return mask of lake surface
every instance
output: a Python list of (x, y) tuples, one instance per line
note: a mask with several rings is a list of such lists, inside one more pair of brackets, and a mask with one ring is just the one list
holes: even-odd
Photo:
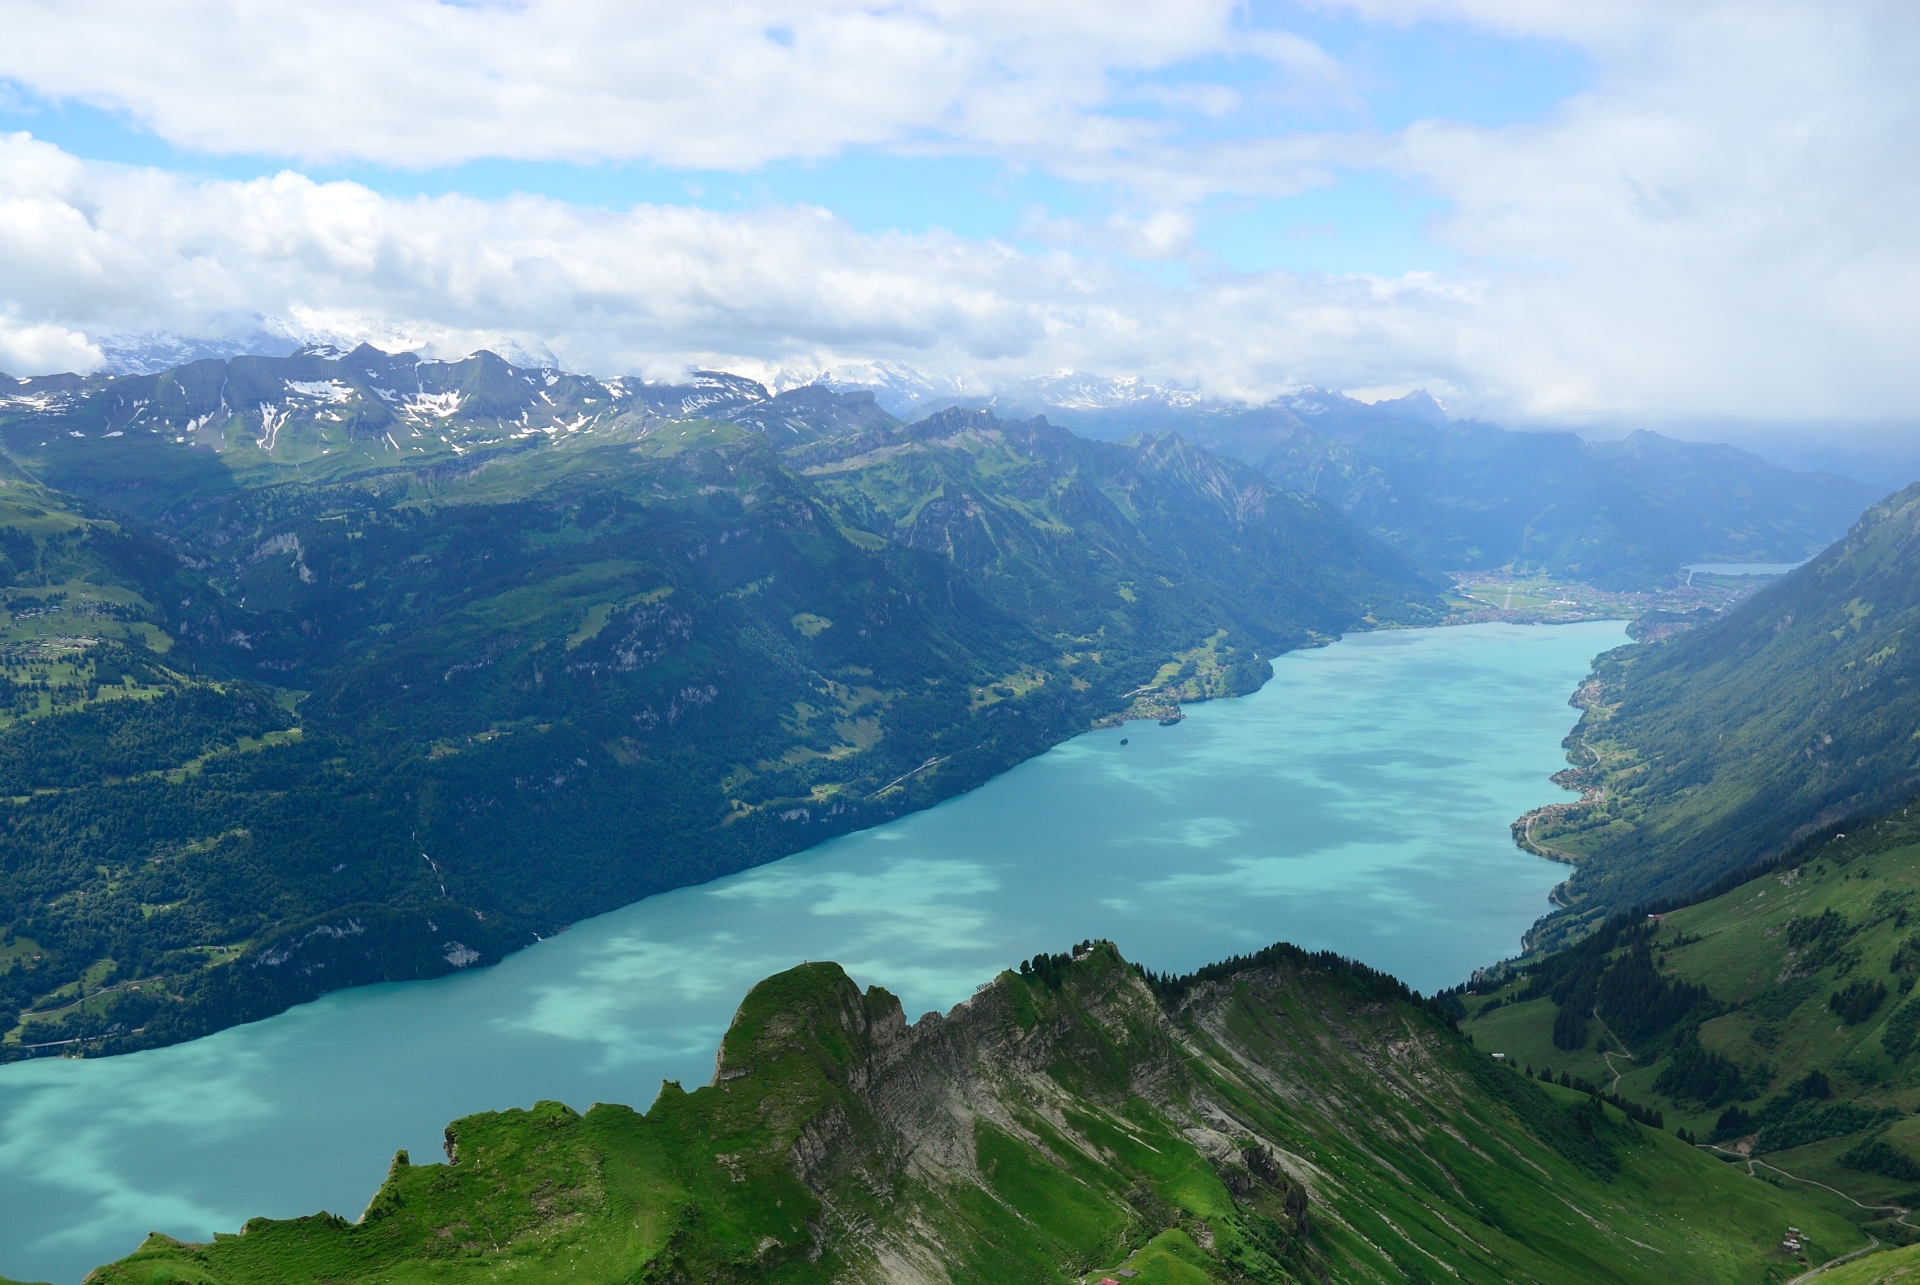
[(558, 1098), (582, 1110), (595, 1100), (650, 1104), (663, 1078), (701, 1085), (739, 997), (759, 978), (806, 959), (838, 959), (858, 980), (900, 993), (910, 1014), (950, 1007), (1017, 959), (1103, 936), (1155, 970), (1185, 970), (1282, 939), (1357, 956), (1430, 992), (1514, 951), (1565, 870), (1517, 850), (1507, 825), (1528, 808), (1568, 797), (1546, 780), (1565, 763), (1559, 743), (1577, 717), (1566, 701), (1597, 653), (1626, 641), (1619, 622), (1542, 627), (1491, 625), (1365, 634), (1275, 661), (1275, 678), (1253, 696), (1195, 706), (1172, 728), (1143, 722), (1087, 734), (933, 809), (710, 884), (662, 895), (587, 922), (487, 969), (433, 981), (359, 988), (185, 1045), (97, 1061), (45, 1060), (0, 1067), (0, 1275), (72, 1285), (91, 1267), (131, 1251), (150, 1228), (201, 1241), (254, 1215), (359, 1214), (397, 1148), (437, 1159), (444, 1122), (465, 1114)]
[(1808, 558), (1797, 562), (1785, 563), (1710, 563), (1688, 564), (1683, 568), (1691, 575), (1695, 573), (1723, 576), (1777, 576), (1786, 574), (1805, 564)]

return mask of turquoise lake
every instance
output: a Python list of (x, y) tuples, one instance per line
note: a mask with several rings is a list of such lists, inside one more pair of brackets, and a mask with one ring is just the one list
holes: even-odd
[(1566, 701), (1596, 654), (1626, 641), (1619, 622), (1548, 627), (1490, 625), (1366, 634), (1276, 660), (1274, 679), (1251, 697), (1192, 706), (1184, 723), (1093, 731), (935, 808), (733, 877), (653, 898), (597, 918), (487, 969), (433, 981), (356, 989), (182, 1046), (98, 1061), (48, 1060), (0, 1066), (0, 1275), (72, 1285), (94, 1265), (132, 1251), (150, 1228), (201, 1241), (253, 1217), (361, 1211), (398, 1147), (433, 1160), (449, 1118), (536, 1101), (650, 1103), (663, 1078), (702, 1085), (738, 998), (759, 978), (805, 959), (838, 959), (862, 984), (884, 983), (915, 1013), (950, 1007), (1017, 959), (1102, 936), (1155, 970), (1182, 970), (1283, 939), (1358, 957), (1428, 992), (1463, 980), (1474, 967), (1511, 955), (1566, 870), (1517, 850), (1507, 827), (1524, 810), (1568, 797), (1546, 778), (1566, 764), (1559, 744), (1577, 717)]

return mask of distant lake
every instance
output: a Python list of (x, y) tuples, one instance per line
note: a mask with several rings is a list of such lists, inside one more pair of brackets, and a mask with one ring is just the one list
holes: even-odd
[(1529, 808), (1569, 797), (1549, 783), (1576, 715), (1566, 702), (1596, 654), (1626, 641), (1619, 622), (1540, 627), (1498, 624), (1365, 634), (1275, 661), (1275, 678), (1254, 696), (1193, 706), (1177, 726), (1142, 723), (1086, 734), (935, 808), (714, 883), (661, 895), (600, 917), (485, 969), (440, 980), (359, 988), (185, 1045), (96, 1061), (45, 1060), (0, 1067), (0, 1275), (72, 1285), (91, 1267), (132, 1251), (150, 1228), (200, 1241), (256, 1215), (359, 1214), (400, 1146), (422, 1161), (439, 1158), (443, 1123), (464, 1114), (554, 1098), (583, 1109), (596, 1100), (648, 1105), (664, 1078), (702, 1085), (738, 999), (755, 980), (805, 959), (837, 959), (863, 984), (881, 983), (903, 997), (909, 1014), (950, 1007), (1017, 959), (1103, 936), (1155, 970), (1185, 970), (1282, 939), (1357, 956), (1428, 992), (1464, 979), (1474, 967), (1510, 955), (1566, 870), (1515, 849), (1508, 822)]
[(1696, 573), (1723, 576), (1776, 576), (1788, 573), (1805, 564), (1808, 558), (1797, 562), (1785, 563), (1708, 563), (1688, 564), (1683, 567), (1690, 575)]

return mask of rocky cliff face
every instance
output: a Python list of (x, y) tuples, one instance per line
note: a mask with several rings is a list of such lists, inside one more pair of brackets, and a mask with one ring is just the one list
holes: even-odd
[(1476, 1280), (1487, 1282), (1755, 1280), (1788, 1222), (1839, 1247), (1846, 1224), (1575, 1094), (1545, 1087), (1479, 1052), (1399, 982), (1343, 960), (1281, 946), (1177, 982), (1144, 974), (1100, 942), (1002, 974), (960, 1007), (907, 1024), (897, 998), (876, 987), (863, 992), (834, 964), (811, 964), (768, 979), (748, 994), (722, 1044), (711, 1083), (691, 1093), (669, 1083), (647, 1114), (605, 1104), (580, 1115), (557, 1103), (456, 1121), (448, 1131), (449, 1164), (413, 1166), (402, 1156), (357, 1224), (330, 1216), (249, 1223), (243, 1235), (193, 1247), (158, 1237), (97, 1276), (98, 1285), (251, 1285), (362, 1281), (430, 1272), (436, 1281), (609, 1282), (879, 1282), (945, 1285), (1064, 1282), (1127, 1270), (1143, 1283)]
[[(973, 1208), (1017, 1218), (1025, 1213), (1008, 1193), (1003, 1152), (1050, 1155), (1069, 1172), (1110, 1170), (1121, 1157), (1102, 1134), (1155, 1152), (1127, 1111), (1144, 1109), (1193, 1152), (1184, 1161), (1230, 1196), (1227, 1216), (1258, 1225), (1262, 1242), (1293, 1257), (1305, 1254), (1311, 1163), (1293, 1154), (1196, 1082), (1186, 1063), (1211, 1056), (1188, 1039), (1142, 978), (1103, 945), (1078, 956), (1079, 986), (1055, 990), (1008, 974), (947, 1015), (930, 1013), (909, 1027), (897, 999), (877, 987), (863, 995), (842, 973), (829, 983), (826, 1001), (810, 1010), (787, 1006), (756, 1021), (744, 1006), (719, 1055), (711, 1088), (720, 1092), (808, 1049), (807, 1034), (845, 1039), (844, 1090), (790, 1130), (789, 1167), (821, 1203), (813, 1228), (813, 1256), (830, 1251), (847, 1265), (849, 1279), (944, 1282), (955, 1278), (950, 1266), (974, 1256), (982, 1228), (958, 1212)], [(1199, 1243), (1218, 1243), (1205, 1218), (1156, 1196), (1149, 1183), (1114, 1181), (1110, 1258), (1174, 1229)], [(1217, 985), (1195, 996), (1188, 1013), (1224, 1030)], [(1096, 1255), (1060, 1265), (1084, 1271), (1106, 1261)]]

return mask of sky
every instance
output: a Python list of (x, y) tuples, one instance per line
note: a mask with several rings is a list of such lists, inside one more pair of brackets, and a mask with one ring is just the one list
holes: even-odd
[(1898, 435), (1920, 419), (1920, 9), (1909, 1), (1373, 0), (1333, 3), (944, 0), (868, 3), (341, 0), (0, 0), (0, 369), (16, 375), (101, 367), (134, 336), (362, 341), (451, 357), (485, 346), (596, 373), (660, 377), (704, 366), (781, 380), (909, 377), (973, 388), (1055, 370), (1136, 377), (1254, 403), (1305, 385), (1376, 397), (1426, 387), (1458, 414), (1603, 432), (1639, 425), (1740, 423), (1791, 437), (1841, 425)]

